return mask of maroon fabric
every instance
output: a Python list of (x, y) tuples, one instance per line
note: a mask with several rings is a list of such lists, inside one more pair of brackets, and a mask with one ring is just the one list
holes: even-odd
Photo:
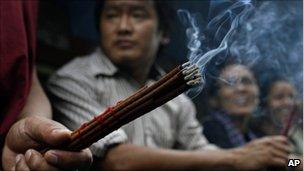
[(31, 85), (31, 78), (34, 60), (36, 54), (35, 50), (36, 46), (36, 31), (37, 5), (37, 1), (31, 0), (18, 1), (4, 0), (6, 1), (0, 0), (0, 144), (3, 143), (4, 137), (10, 127), (14, 122), (25, 104)]

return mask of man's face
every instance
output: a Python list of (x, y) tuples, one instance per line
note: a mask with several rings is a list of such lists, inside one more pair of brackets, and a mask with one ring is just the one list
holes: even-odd
[(258, 99), (259, 91), (254, 77), (250, 70), (248, 70), (245, 66), (241, 65), (229, 65), (221, 71), (220, 78), (221, 82), (218, 82), (219, 86), (218, 94), (217, 96), (220, 107), (232, 115), (239, 116), (247, 116), (251, 114), (257, 106), (259, 100)]
[(162, 36), (161, 32), (158, 29), (158, 17), (153, 2), (149, 0), (107, 0), (101, 15), (100, 25), (101, 39), (101, 46), (104, 52), (111, 60), (111, 61), (117, 65), (129, 67), (132, 66), (141, 66), (146, 63), (154, 61)]

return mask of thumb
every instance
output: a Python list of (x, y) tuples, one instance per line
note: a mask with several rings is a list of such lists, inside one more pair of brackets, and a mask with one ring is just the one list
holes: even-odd
[(71, 131), (69, 130), (61, 124), (52, 120), (46, 118), (40, 117), (27, 117), (15, 125), (14, 124), (15, 129), (11, 130), (8, 135), (7, 140), (19, 151), (23, 151), (31, 148), (38, 149), (42, 148), (46, 146), (58, 146), (69, 141), (70, 139)]
[(45, 143), (52, 146), (57, 146), (67, 141), (69, 141), (71, 133), (71, 131), (66, 128), (66, 127), (59, 123), (49, 119), (41, 117), (32, 117), (27, 120), (27, 121), (25, 125), (25, 130), (28, 135), (31, 136), (33, 140), (38, 142)]

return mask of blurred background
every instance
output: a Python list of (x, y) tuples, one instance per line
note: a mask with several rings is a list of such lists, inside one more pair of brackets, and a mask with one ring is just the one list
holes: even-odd
[[(40, 79), (44, 85), (52, 73), (57, 69), (75, 57), (90, 53), (98, 44), (99, 35), (95, 23), (94, 12), (96, 0), (75, 0), (71, 1), (53, 0), (40, 1), (39, 7), (38, 28), (38, 52), (37, 65)], [(265, 22), (269, 21), (266, 30), (273, 33), (268, 38), (266, 34), (262, 36), (264, 39), (255, 40), (256, 43), (264, 46), (259, 49), (266, 49), (271, 53), (275, 51), (269, 42), (265, 42), (265, 40), (276, 41), (272, 44), (278, 49), (285, 49), (278, 52), (274, 53), (268, 58), (263, 58), (256, 59), (250, 54), (246, 54), (251, 64), (253, 60), (260, 66), (255, 68), (255, 72), (263, 73), (266, 69), (270, 72), (274, 71), (277, 66), (284, 69), (284, 73), (289, 74), (295, 74), (295, 83), (298, 89), (299, 95), (299, 101), (303, 102), (302, 96), (303, 78), (303, 46), (302, 42), (303, 38), (302, 29), (303, 22), (302, 1), (268, 1), (269, 4), (264, 7), (261, 11), (269, 9), (272, 4), (276, 4), (274, 10), (267, 10), (271, 12), (258, 17), (264, 18)], [(171, 34), (171, 42), (166, 49), (162, 56), (158, 58), (157, 63), (167, 71), (187, 60), (188, 51), (187, 46), (188, 41), (185, 32), (185, 28), (181, 23), (177, 16), (172, 18), (173, 27)], [(201, 28), (215, 16), (227, 7), (228, 0), (221, 1), (195, 0), (171, 0), (172, 9), (176, 12), (179, 9), (186, 9), (192, 13), (199, 13)], [(270, 16), (274, 16), (273, 11), (277, 11), (276, 15), (278, 14), (284, 16), (284, 13), (292, 11), (296, 12), (295, 16), (299, 16), (288, 22), (276, 30), (270, 27), (283, 22), (282, 20), (271, 22)], [(207, 103), (201, 103), (207, 99), (204, 89), (201, 94), (195, 98), (193, 100), (198, 107), (198, 117), (200, 121), (208, 112), (208, 108)], [(257, 1), (253, 4), (258, 8), (265, 2), (263, 1)], [(234, 44), (236, 46), (245, 44), (241, 40)], [(296, 2), (290, 8), (285, 5), (291, 2)], [(285, 28), (299, 28), (297, 32)], [(237, 39), (246, 41), (246, 37), (242, 36)], [(268, 67), (270, 63), (276, 67)], [(267, 80), (267, 76), (261, 76), (262, 78)], [(254, 19), (251, 23), (258, 22)], [(253, 30), (252, 34), (256, 34)], [(252, 47), (252, 43), (248, 45)], [(292, 52), (293, 54), (287, 57)]]

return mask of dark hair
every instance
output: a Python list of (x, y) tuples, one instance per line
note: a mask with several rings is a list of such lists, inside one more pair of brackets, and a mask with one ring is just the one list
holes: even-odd
[[(164, 35), (168, 37), (169, 37), (171, 29), (172, 29), (172, 21), (174, 17), (174, 12), (172, 7), (168, 4), (169, 0), (152, 0), (154, 3), (155, 10), (156, 10), (159, 23), (159, 30), (163, 31)], [(100, 17), (100, 15), (104, 7), (105, 1), (106, 0), (97, 0), (96, 4), (95, 13), (95, 21), (98, 32), (99, 31)]]
[(267, 72), (269, 73), (264, 73), (259, 77), (260, 93), (260, 103), (262, 108), (266, 108), (267, 104), (267, 98), (272, 87), (276, 82), (282, 81), (286, 82), (290, 82), (287, 77), (278, 73), (271, 73)]
[[(176, 17), (175, 13), (173, 9), (169, 4), (170, 0), (151, 0), (154, 2), (154, 6), (157, 14), (159, 24), (158, 25), (158, 29), (163, 32), (163, 35), (167, 38), (171, 37), (170, 36), (171, 31), (173, 23)], [(100, 19), (101, 14), (104, 7), (105, 1), (106, 0), (97, 0), (96, 4), (95, 13), (95, 25), (98, 31), (99, 31)], [(165, 53), (164, 46), (167, 46), (165, 45), (160, 45), (156, 56), (159, 57), (163, 56)]]

